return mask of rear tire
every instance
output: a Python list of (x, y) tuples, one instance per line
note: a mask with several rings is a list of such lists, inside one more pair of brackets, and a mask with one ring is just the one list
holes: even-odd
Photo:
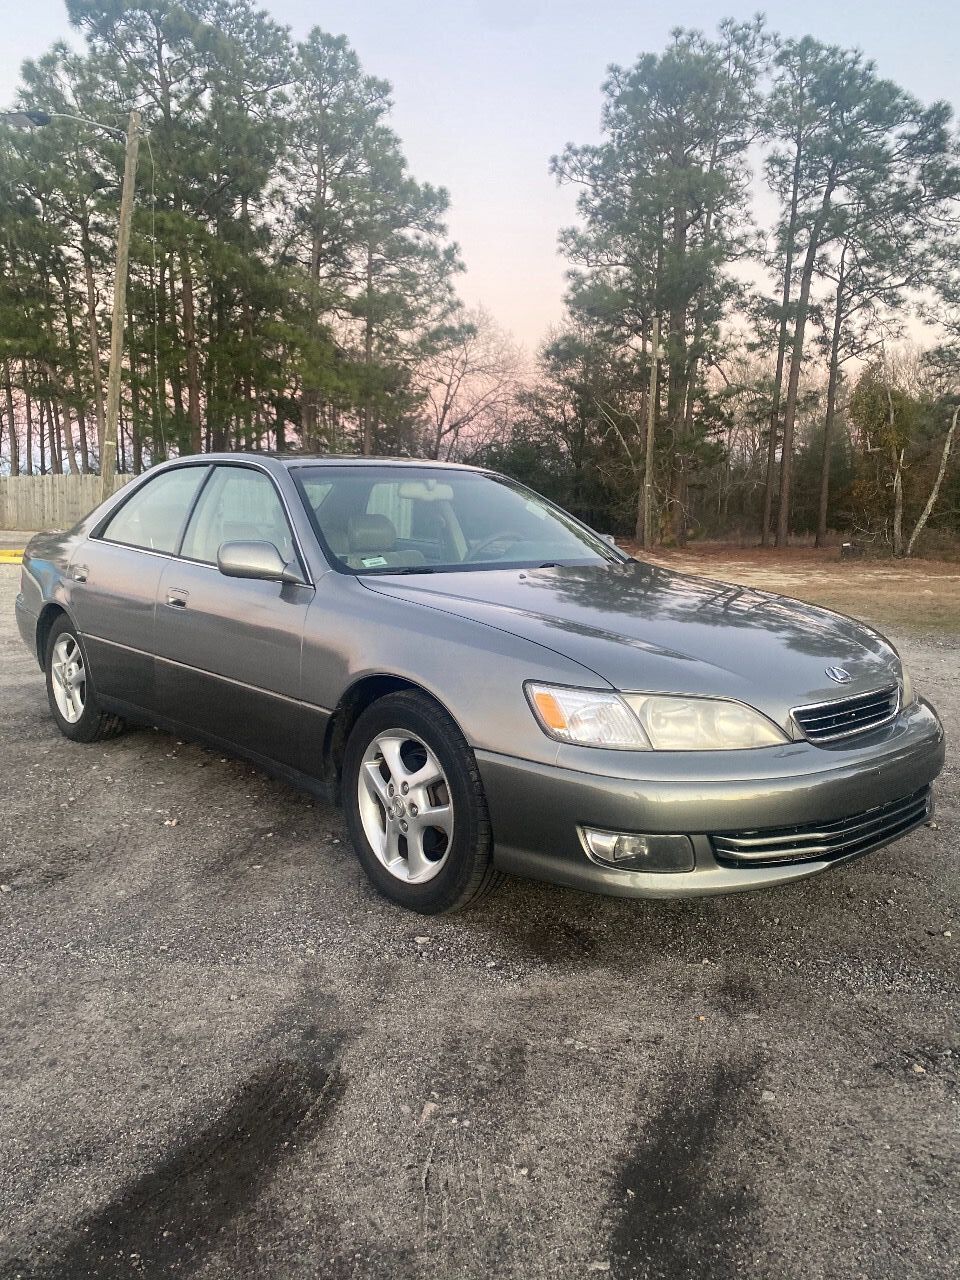
[(376, 701), (360, 715), (347, 741), (342, 778), (342, 795), (347, 824), (358, 859), (372, 882), (383, 894), (408, 909), (427, 915), (457, 911), (494, 889), (505, 877), (492, 866), (493, 839), (485, 797), (475, 758), (454, 720), (431, 699), (417, 691), (401, 691)]
[(120, 718), (103, 710), (97, 698), (84, 645), (69, 618), (62, 614), (54, 623), (47, 638), (45, 657), (45, 669), (48, 700), (53, 717), (62, 734), (74, 742), (91, 743), (116, 734), (123, 729), (124, 723)]

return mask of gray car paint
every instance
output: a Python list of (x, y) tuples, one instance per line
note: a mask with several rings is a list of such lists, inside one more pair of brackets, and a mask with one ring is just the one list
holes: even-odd
[[(84, 637), (97, 693), (112, 711), (213, 741), (316, 790), (336, 790), (337, 725), (355, 693), (384, 678), (408, 682), (434, 696), (457, 721), (477, 759), (491, 809), (498, 865), (515, 872), (624, 896), (672, 896), (744, 889), (804, 877), (837, 863), (814, 862), (778, 867), (723, 868), (714, 861), (707, 832), (845, 817), (915, 790), (936, 778), (944, 758), (943, 731), (931, 707), (918, 702), (881, 729), (829, 748), (798, 740), (762, 750), (723, 752), (613, 751), (560, 744), (543, 734), (529, 710), (522, 687), (529, 679), (586, 687), (726, 696), (749, 702), (796, 737), (790, 709), (838, 696), (824, 669), (834, 664), (851, 670), (850, 694), (900, 681), (900, 663), (893, 646), (863, 624), (795, 601), (629, 562), (596, 567), (358, 576), (336, 570), (323, 555), (293, 480), (297, 466), (365, 461), (204, 454), (203, 465), (251, 465), (271, 476), (286, 510), (308, 586), (236, 579), (179, 557), (111, 545), (95, 536), (107, 515), (140, 484), (183, 461), (159, 466), (99, 508), (67, 534), (39, 535), (27, 549), (17, 615), (23, 640), (36, 651), (39, 618), (51, 609), (67, 611)], [(577, 833), (578, 823), (625, 830), (680, 831), (693, 836), (698, 864), (693, 872), (662, 874), (603, 868), (586, 858)], [(186, 606), (166, 603), (179, 592)]]
[(305, 627), (314, 592), (311, 587), (226, 577), (214, 566), (172, 559), (165, 565), (159, 588), (155, 629), (157, 709), (166, 718), (185, 723), (192, 731), (208, 731), (225, 740), (298, 769), (301, 765), (300, 734), (301, 659)]
[(828, 663), (848, 667), (854, 679), (842, 690), (845, 696), (899, 681), (900, 663), (894, 650), (880, 636), (848, 618), (767, 593), (670, 572), (651, 565), (632, 562), (617, 566), (562, 567), (542, 570), (444, 574), (394, 580), (370, 579), (371, 588), (447, 609), (559, 649), (620, 690), (725, 696), (755, 705), (789, 733), (792, 706), (839, 697), (838, 688), (824, 673)]

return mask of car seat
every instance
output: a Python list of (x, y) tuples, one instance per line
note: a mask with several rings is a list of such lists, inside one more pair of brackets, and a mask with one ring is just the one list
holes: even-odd
[(417, 550), (396, 549), (397, 533), (393, 522), (386, 516), (376, 514), (350, 515), (347, 525), (347, 539), (349, 550), (345, 560), (350, 568), (357, 569), (380, 567), (415, 567), (426, 563), (425, 557)]

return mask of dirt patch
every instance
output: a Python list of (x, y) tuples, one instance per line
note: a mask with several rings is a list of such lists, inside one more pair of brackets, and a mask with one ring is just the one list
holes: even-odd
[(747, 549), (725, 546), (700, 546), (677, 550), (659, 548), (652, 552), (643, 552), (632, 544), (626, 544), (629, 553), (671, 569), (783, 594), (863, 619), (877, 626), (947, 632), (960, 630), (960, 564), (933, 560), (841, 560), (837, 548), (817, 550), (806, 548), (779, 550)]

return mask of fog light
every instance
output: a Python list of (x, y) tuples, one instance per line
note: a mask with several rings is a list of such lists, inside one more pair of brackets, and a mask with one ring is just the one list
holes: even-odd
[(695, 863), (694, 851), (690, 839), (684, 835), (649, 835), (604, 831), (581, 827), (580, 834), (585, 850), (593, 861), (620, 869), (653, 872), (681, 872), (693, 870)]

